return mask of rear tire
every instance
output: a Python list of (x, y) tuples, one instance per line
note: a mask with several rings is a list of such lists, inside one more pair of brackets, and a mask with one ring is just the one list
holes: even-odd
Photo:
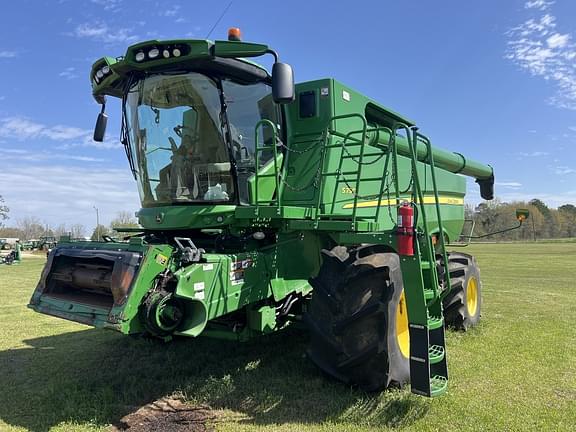
[(476, 326), (479, 322), (481, 314), (481, 289), (480, 272), (478, 266), (474, 257), (468, 254), (451, 252), (449, 255), (449, 268), (452, 291), (443, 299), (444, 317), (446, 325), (455, 329), (465, 331), (472, 327)]
[(401, 386), (409, 381), (409, 347), (407, 314), (403, 294), (402, 276), (398, 256), (393, 253), (373, 253), (368, 246), (348, 250), (339, 246), (329, 251), (323, 250), (323, 262), (318, 276), (309, 281), (314, 289), (309, 310), (305, 316), (310, 332), (310, 344), (307, 353), (314, 363), (326, 373), (342, 381), (357, 386), (366, 391), (376, 391), (393, 386)]

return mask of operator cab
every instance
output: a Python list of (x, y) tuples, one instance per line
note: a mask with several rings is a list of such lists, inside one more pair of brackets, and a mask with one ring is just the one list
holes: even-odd
[[(122, 138), (133, 173), (137, 182), (143, 207), (150, 207), (189, 204), (250, 204), (249, 179), (270, 161), (286, 137), (281, 105), (294, 100), (294, 78), (289, 65), (278, 62), (277, 54), (264, 45), (240, 42), (237, 37), (224, 41), (149, 41), (129, 47), (125, 57), (100, 59), (93, 67), (92, 76), (94, 97), (102, 106), (94, 136), (95, 141), (103, 140), (106, 121), (104, 110), (106, 94), (123, 99)], [(275, 60), (271, 75), (263, 68), (245, 59), (271, 53)], [(257, 125), (259, 129), (257, 144), (256, 131)], [(256, 145), (260, 148), (256, 156)]]
[[(129, 144), (129, 155), (138, 183), (143, 207), (189, 203), (248, 203), (247, 178), (255, 172), (255, 125), (263, 119), (271, 120), (279, 132), (283, 131), (280, 107), (273, 101), (270, 85), (264, 81), (250, 82), (240, 82), (229, 77), (219, 77), (193, 71), (170, 74), (165, 73), (149, 75), (137, 81), (130, 86), (125, 98), (125, 131)], [(268, 162), (272, 153), (260, 154), (259, 163), (262, 167)], [(262, 138), (265, 144), (271, 145), (272, 134), (265, 131)]]

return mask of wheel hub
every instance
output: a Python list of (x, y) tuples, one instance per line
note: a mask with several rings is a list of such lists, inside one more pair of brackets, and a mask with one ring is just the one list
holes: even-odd
[(478, 306), (478, 288), (477, 281), (475, 277), (470, 277), (467, 284), (466, 291), (466, 304), (468, 312), (470, 316), (474, 316), (476, 314)]
[(402, 290), (400, 297), (397, 308), (396, 317), (396, 334), (398, 345), (402, 354), (405, 358), (409, 357), (410, 348), (409, 337), (409, 326), (408, 317), (405, 299), (405, 294)]

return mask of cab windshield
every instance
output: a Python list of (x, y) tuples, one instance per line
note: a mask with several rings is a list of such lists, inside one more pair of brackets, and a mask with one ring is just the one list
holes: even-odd
[[(129, 143), (128, 154), (136, 177), (143, 206), (164, 205), (179, 203), (209, 203), (248, 202), (245, 184), (248, 177), (254, 173), (255, 125), (264, 117), (279, 126), (278, 107), (273, 103), (270, 87), (263, 83), (243, 85), (226, 79), (216, 80), (198, 72), (170, 75), (151, 75), (133, 85), (127, 93), (125, 101), (125, 130)], [(261, 155), (261, 164), (266, 163), (266, 155)]]

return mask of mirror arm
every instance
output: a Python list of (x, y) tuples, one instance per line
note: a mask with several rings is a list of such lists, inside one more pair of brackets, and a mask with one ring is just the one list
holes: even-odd
[(278, 61), (278, 55), (274, 50), (270, 49), (269, 49), (265, 52), (271, 54), (274, 58), (274, 62), (277, 63)]
[(478, 239), (483, 238), (497, 234), (503, 233), (518, 229), (522, 226), (523, 222), (524, 219), (519, 219), (518, 221), (518, 225), (513, 227), (498, 231), (493, 232), (486, 234), (478, 236), (460, 236), (461, 238), (472, 239)]
[(94, 98), (96, 102), (97, 103), (101, 105), (106, 103), (106, 95), (99, 94), (101, 95), (93, 95)]

